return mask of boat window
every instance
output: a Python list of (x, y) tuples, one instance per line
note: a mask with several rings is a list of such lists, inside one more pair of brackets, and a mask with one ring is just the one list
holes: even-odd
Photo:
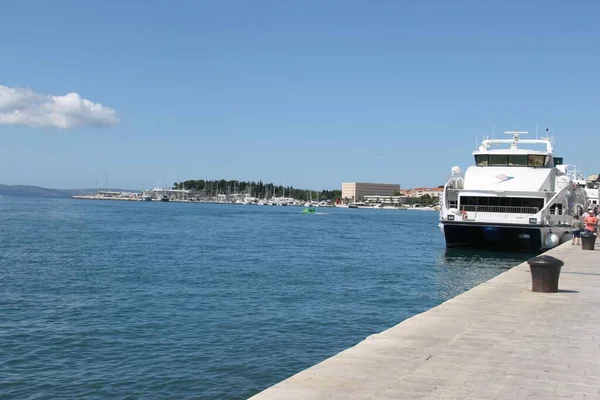
[[(518, 166), (541, 167), (550, 167), (553, 162), (552, 156), (533, 154), (526, 155), (520, 154), (477, 154), (475, 157), (476, 166)], [(553, 164), (558, 165), (555, 160)]]
[(531, 167), (543, 167), (545, 164), (545, 158), (547, 158), (543, 155), (529, 154), (528, 157), (528, 165)]
[(544, 205), (544, 199), (540, 198), (501, 197), (475, 196), (460, 196), (460, 208), (472, 211), (504, 212), (511, 213), (537, 213)]
[(488, 155), (486, 154), (482, 155), (475, 155), (475, 159), (477, 167), (478, 166), (488, 166)]
[(550, 214), (553, 215), (563, 215), (563, 205), (562, 203), (559, 203), (551, 205), (550, 210)]
[(561, 157), (553, 157), (554, 165), (555, 166), (564, 164), (563, 163), (563, 158)]
[(500, 155), (490, 154), (489, 157), (489, 165), (492, 166), (506, 166), (508, 163), (508, 155)]
[(511, 166), (527, 166), (527, 155), (509, 155), (508, 158), (508, 165)]

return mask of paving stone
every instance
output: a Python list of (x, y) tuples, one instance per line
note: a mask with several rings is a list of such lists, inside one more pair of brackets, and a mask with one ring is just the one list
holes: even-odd
[(558, 390), (569, 393), (575, 393), (589, 395), (596, 395), (600, 394), (599, 388), (596, 386), (592, 386), (580, 384), (570, 383), (566, 383), (560, 382), (562, 383), (558, 383)]

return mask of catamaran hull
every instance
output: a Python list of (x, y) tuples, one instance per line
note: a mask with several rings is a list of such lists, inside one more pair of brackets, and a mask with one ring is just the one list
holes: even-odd
[(553, 227), (550, 233), (550, 228), (541, 226), (519, 225), (511, 225), (497, 224), (499, 225), (464, 223), (444, 223), (442, 229), (446, 242), (446, 246), (450, 248), (457, 247), (486, 248), (492, 248), (506, 250), (533, 251), (545, 250), (552, 247), (546, 241), (547, 236), (552, 233), (555, 233), (559, 239), (565, 240), (565, 233), (568, 233), (566, 227), (562, 228)]

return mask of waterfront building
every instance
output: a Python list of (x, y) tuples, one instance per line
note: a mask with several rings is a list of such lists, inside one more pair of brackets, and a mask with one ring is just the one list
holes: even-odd
[(122, 200), (137, 201), (141, 199), (141, 194), (136, 192), (124, 192), (104, 190), (99, 190), (96, 194), (90, 195), (76, 195), (72, 198), (79, 199), (107, 200)]
[(365, 195), (363, 200), (367, 203), (378, 203), (382, 204), (389, 205), (401, 204), (404, 198), (403, 196), (391, 196), (371, 195)]
[(133, 193), (124, 193), (116, 191), (103, 190), (99, 190), (101, 191), (98, 191), (96, 196), (101, 198), (114, 199), (125, 197), (133, 196), (135, 194)]
[(155, 188), (150, 190), (144, 191), (142, 195), (148, 199), (161, 200), (189, 200), (192, 194), (191, 190), (179, 189)]
[(342, 183), (342, 198), (347, 202), (353, 202), (364, 201), (366, 196), (391, 196), (398, 195), (400, 188), (400, 184), (374, 183), (353, 182), (349, 183)]
[(408, 198), (417, 198), (422, 196), (427, 195), (434, 198), (440, 198), (443, 192), (443, 188), (415, 188), (411, 189), (408, 189), (401, 192), (402, 195)]

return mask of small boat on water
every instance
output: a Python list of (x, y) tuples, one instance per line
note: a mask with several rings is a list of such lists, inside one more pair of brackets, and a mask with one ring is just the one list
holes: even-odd
[(367, 203), (363, 204), (359, 204), (358, 207), (358, 208), (363, 209), (382, 209), (383, 207), (383, 205), (382, 204), (374, 203)]
[(314, 214), (315, 212), (315, 208), (311, 207), (307, 207), (302, 210), (302, 214)]

